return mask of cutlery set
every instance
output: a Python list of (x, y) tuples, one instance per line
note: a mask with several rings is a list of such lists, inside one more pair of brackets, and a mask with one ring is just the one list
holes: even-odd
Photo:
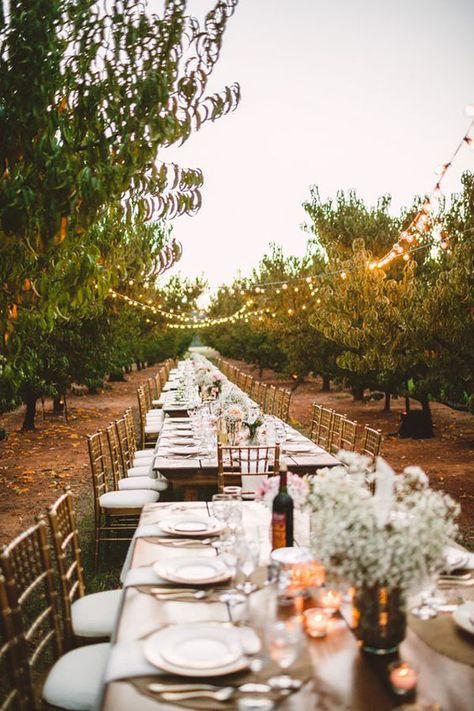
[(192, 683), (178, 684), (168, 684), (152, 683), (147, 686), (150, 692), (160, 694), (164, 700), (173, 701), (185, 700), (195, 698), (209, 698), (218, 701), (225, 701), (230, 699), (236, 692), (254, 694), (265, 694), (276, 690), (282, 694), (287, 694), (292, 690), (299, 689), (302, 685), (302, 681), (291, 677), (289, 687), (283, 689), (277, 684), (273, 684), (270, 678), (267, 683), (245, 683), (235, 687), (229, 686), (220, 686), (209, 684)]

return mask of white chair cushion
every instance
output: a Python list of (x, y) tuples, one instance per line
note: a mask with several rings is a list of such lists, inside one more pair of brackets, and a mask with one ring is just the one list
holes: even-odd
[(119, 491), (129, 490), (149, 490), (160, 492), (168, 488), (168, 480), (164, 477), (160, 479), (153, 478), (149, 476), (137, 476), (133, 477), (121, 479), (118, 483)]
[(148, 434), (153, 434), (157, 435), (160, 433), (161, 429), (161, 425), (155, 424), (146, 424), (144, 428), (145, 433)]
[(110, 653), (110, 647), (108, 643), (83, 646), (65, 654), (54, 664), (47, 677), (42, 693), (44, 700), (51, 705), (70, 711), (91, 711), (97, 708), (101, 694), (106, 664)]
[(154, 456), (155, 452), (153, 448), (149, 448), (149, 449), (140, 450), (136, 450), (134, 454), (134, 458), (139, 459), (141, 459), (146, 458), (144, 459), (150, 458)]
[(148, 464), (135, 466), (127, 470), (127, 477), (133, 477), (152, 476), (152, 461)]
[(147, 503), (154, 503), (158, 501), (159, 497), (159, 493), (149, 490), (138, 490), (134, 491), (116, 491), (103, 494), (99, 499), (100, 506), (108, 509), (121, 508), (141, 508)]
[(154, 452), (151, 457), (137, 457), (139, 458), (134, 457), (133, 462), (132, 468), (137, 468), (146, 467), (150, 468), (152, 466), (155, 456)]
[(74, 634), (80, 637), (89, 637), (93, 638), (110, 637), (113, 631), (117, 617), (123, 591), (120, 589), (115, 590), (108, 590), (86, 595), (74, 601), (71, 609), (72, 619), (72, 623)]

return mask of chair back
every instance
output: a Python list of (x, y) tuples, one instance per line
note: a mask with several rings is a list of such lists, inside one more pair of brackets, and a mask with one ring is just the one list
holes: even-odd
[(217, 452), (218, 466), (218, 490), (222, 491), (224, 486), (228, 483), (241, 483), (244, 476), (252, 475), (250, 476), (261, 475), (263, 480), (269, 474), (279, 472), (280, 450), (279, 445), (269, 446), (239, 447), (241, 446), (226, 446), (218, 444)]
[(316, 441), (316, 444), (328, 451), (333, 421), (334, 414), (334, 410), (326, 408), (322, 408), (319, 423)]
[(158, 372), (159, 380), (160, 380), (161, 388), (166, 384), (168, 378), (169, 370), (165, 365), (160, 368)]
[(316, 443), (318, 434), (320, 420), (321, 416), (322, 406), (315, 402), (313, 403), (310, 435), (310, 439)]
[(99, 500), (102, 495), (111, 489), (110, 484), (111, 475), (109, 463), (107, 462), (102, 432), (99, 431), (87, 437), (91, 470), (93, 482), (94, 504), (96, 520), (100, 514), (100, 509)]
[(283, 389), (281, 397), (280, 413), (279, 418), (288, 423), (289, 419), (289, 412), (291, 397), (291, 391), (287, 389)]
[(145, 386), (147, 388), (149, 400), (151, 406), (153, 399), (157, 398), (156, 394), (155, 379), (151, 377), (147, 379)]
[(274, 414), (274, 404), (277, 387), (273, 385), (269, 385), (271, 386), (267, 386), (267, 390), (265, 404), (265, 414)]
[(141, 435), (140, 439), (141, 445), (141, 449), (145, 448), (145, 436), (146, 414), (149, 408), (147, 406), (144, 389), (141, 385), (137, 390), (137, 395), (139, 411), (140, 421), (140, 427)]
[(24, 708), (33, 710), (39, 707), (35, 699), (36, 681), (46, 660), (50, 662), (50, 655), (55, 660), (64, 652), (57, 605), (57, 595), (55, 590), (50, 548), (48, 543), (46, 523), (42, 520), (14, 539), (11, 543), (4, 547), (0, 555), (0, 567), (5, 581), (16, 640), (15, 649), (17, 674), (24, 695), (31, 703)]
[(112, 474), (113, 478), (114, 490), (118, 490), (118, 481), (123, 478), (124, 474), (123, 470), (122, 455), (115, 425), (114, 423), (106, 427), (106, 434), (109, 452)]
[(136, 434), (135, 425), (134, 414), (132, 408), (128, 408), (125, 412), (124, 417), (127, 436), (128, 449), (129, 453), (130, 461), (133, 461), (134, 456), (137, 449), (137, 438)]
[(337, 453), (341, 448), (342, 427), (345, 416), (339, 413), (334, 412), (333, 417), (332, 424), (329, 436), (328, 449), (329, 453)]
[(242, 390), (246, 389), (245, 388), (246, 379), (246, 375), (243, 371), (239, 370), (238, 369), (236, 383), (238, 387)]
[(67, 489), (48, 510), (48, 518), (59, 577), (65, 644), (68, 649), (72, 648), (74, 640), (71, 609), (73, 601), (85, 595), (85, 589), (78, 532), (73, 504), (73, 499), (71, 490)]
[(250, 395), (253, 386), (254, 380), (254, 378), (249, 374), (247, 374), (245, 378), (244, 389), (246, 393)]
[(120, 453), (123, 473), (125, 474), (132, 466), (133, 460), (133, 455), (131, 455), (129, 438), (127, 428), (126, 417), (125, 416), (114, 422)]
[(342, 424), (340, 442), (340, 449), (348, 451), (355, 451), (357, 436), (357, 430), (358, 426), (356, 421), (354, 421), (344, 418)]
[(365, 425), (362, 435), (361, 448), (361, 454), (373, 457), (377, 456), (380, 454), (383, 438), (381, 431), (372, 428), (367, 425)]
[(0, 707), (1, 711), (21, 711), (27, 707), (25, 703), (28, 699), (21, 699), (25, 691), (22, 687), (18, 675), (15, 650), (16, 642), (16, 637), (13, 625), (13, 620), (11, 608), (7, 595), (5, 580), (0, 574), (0, 691)]

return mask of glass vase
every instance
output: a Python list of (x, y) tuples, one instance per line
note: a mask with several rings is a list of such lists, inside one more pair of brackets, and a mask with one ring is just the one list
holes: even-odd
[(367, 652), (379, 655), (390, 654), (396, 651), (406, 634), (406, 623), (405, 596), (399, 589), (389, 590), (386, 586), (376, 585), (370, 587), (366, 586), (356, 589), (353, 600), (354, 620), (354, 632), (360, 643), (363, 650)]

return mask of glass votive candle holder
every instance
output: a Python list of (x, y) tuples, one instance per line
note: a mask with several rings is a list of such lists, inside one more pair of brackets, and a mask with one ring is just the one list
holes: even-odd
[(240, 486), (234, 486), (228, 485), (230, 486), (224, 486), (223, 489), (223, 493), (228, 495), (236, 499), (241, 499), (242, 497), (242, 487)]
[(332, 615), (340, 609), (343, 599), (343, 595), (341, 591), (327, 588), (321, 588), (319, 592), (319, 604), (328, 614)]
[(328, 618), (326, 613), (319, 608), (309, 608), (303, 614), (303, 622), (305, 631), (307, 635), (313, 638), (321, 638), (326, 636), (328, 625)]
[(391, 688), (395, 694), (402, 696), (414, 693), (416, 689), (418, 680), (418, 671), (412, 666), (405, 662), (398, 660), (389, 665), (388, 669)]

